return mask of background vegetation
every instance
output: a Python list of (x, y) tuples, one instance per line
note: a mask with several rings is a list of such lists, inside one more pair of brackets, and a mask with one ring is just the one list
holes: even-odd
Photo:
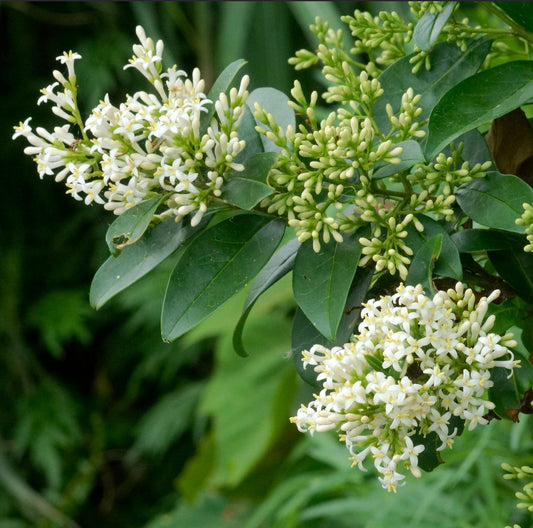
[[(244, 297), (235, 298), (200, 326), (173, 344), (163, 344), (158, 328), (165, 274), (153, 273), (96, 313), (88, 305), (90, 279), (108, 254), (103, 235), (114, 217), (97, 206), (87, 207), (67, 197), (53, 181), (39, 181), (33, 164), (11, 140), (12, 126), (32, 114), (34, 123), (49, 127), (49, 110), (35, 105), (41, 88), (49, 84), (56, 57), (69, 48), (84, 56), (76, 65), (83, 106), (90, 110), (107, 91), (113, 100), (137, 89), (135, 74), (121, 69), (131, 54), (135, 25), (142, 24), (150, 37), (164, 39), (168, 59), (188, 71), (199, 65), (208, 86), (228, 62), (245, 57), (253, 88), (269, 85), (288, 93), (295, 75), (287, 60), (298, 49), (315, 45), (308, 26), (318, 14), (340, 28), (339, 16), (357, 9), (408, 11), (404, 2), (0, 2), (1, 117), (0, 144), (3, 161), (0, 218), (0, 396), (4, 404), (0, 419), (0, 528), (105, 527), (188, 528), (202, 527), (287, 528), (418, 526), (461, 527), (501, 527), (514, 521), (530, 527), (527, 514), (514, 513), (513, 484), (503, 480), (499, 465), (504, 461), (519, 466), (528, 462), (532, 446), (530, 421), (523, 417), (518, 425), (496, 422), (461, 436), (443, 467), (417, 481), (413, 477), (397, 495), (387, 495), (371, 475), (350, 468), (345, 449), (331, 436), (303, 437), (287, 421), (301, 401), (309, 400), (310, 389), (297, 379), (290, 355), (290, 322), (294, 307), (286, 280), (277, 285), (253, 310), (244, 336), (252, 356), (243, 360), (232, 351), (231, 333)], [(313, 73), (298, 74), (305, 87), (316, 87)], [(469, 16), (476, 15), (475, 6), (469, 6)]]

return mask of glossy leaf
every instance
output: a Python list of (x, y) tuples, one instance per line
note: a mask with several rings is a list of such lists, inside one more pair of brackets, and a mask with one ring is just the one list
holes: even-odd
[(228, 177), (229, 181), (222, 189), (223, 197), (225, 201), (242, 209), (249, 210), (253, 209), (261, 200), (272, 193), (273, 189), (267, 185), (267, 177), (278, 156), (276, 152), (261, 152), (247, 159), (244, 163), (244, 171), (240, 172), (233, 171)]
[(246, 63), (245, 59), (239, 59), (228, 65), (222, 72), (214, 83), (206, 97), (213, 102), (206, 107), (208, 112), (202, 112), (200, 119), (200, 128), (201, 134), (205, 133), (215, 113), (215, 101), (218, 100), (220, 93), (228, 91), (232, 86), (236, 76)]
[(533, 275), (531, 271), (533, 268), (533, 254), (524, 252), (522, 248), (510, 248), (506, 250), (492, 251), (488, 253), (491, 262), (500, 276), (512, 287), (521, 298), (529, 302), (533, 302)]
[(510, 419), (506, 412), (506, 410), (519, 408), (520, 400), (516, 386), (514, 377), (509, 378), (509, 372), (507, 369), (500, 367), (491, 369), (491, 380), (494, 384), (489, 390), (490, 399), (495, 405), (494, 412), (501, 418), (506, 419)]
[(241, 316), (234, 330), (233, 337), (233, 343), (235, 350), (240, 356), (248, 356), (242, 341), (242, 334), (249, 314), (253, 306), (259, 297), (271, 286), (292, 269), (296, 255), (300, 245), (297, 239), (292, 239), (275, 252), (256, 277), (251, 285), (246, 298)]
[(117, 257), (124, 248), (137, 242), (149, 226), (158, 207), (165, 196), (161, 196), (148, 200), (144, 201), (133, 207), (123, 212), (109, 227), (106, 233), (106, 242), (112, 255)]
[(442, 245), (439, 258), (435, 264), (434, 270), (435, 274), (444, 277), (449, 277), (458, 280), (462, 280), (462, 267), (459, 252), (451, 238), (442, 225), (429, 217), (424, 215), (419, 215), (418, 218), (424, 227), (424, 231), (420, 234), (411, 224), (407, 228), (408, 236), (406, 241), (415, 253), (420, 249), (425, 242), (437, 235), (442, 235)]
[(420, 49), (426, 51), (430, 51), (430, 50), (436, 42), (443, 28), (454, 11), (457, 2), (446, 2), (441, 12), (433, 14), (428, 10), (420, 19), (415, 27), (413, 34), (413, 39)]
[(201, 321), (245, 286), (247, 282), (255, 276), (269, 259), (281, 240), (285, 227), (282, 221), (258, 215), (244, 214), (229, 218), (202, 232), (191, 244), (186, 247), (169, 279), (163, 305), (161, 325), (163, 338), (170, 341), (176, 339)]
[(524, 28), (531, 33), (533, 33), (533, 12), (531, 8), (531, 1), (501, 1), (499, 2), (494, 2), (494, 4), (504, 11), (510, 17)]
[(418, 465), (423, 471), (430, 472), (443, 463), (443, 462), (440, 452), (436, 450), (442, 443), (435, 432), (432, 432), (425, 436), (417, 434), (411, 436), (412, 441), (415, 446), (419, 445), (423, 445), (425, 449), (418, 456)]
[(335, 345), (341, 346), (348, 342), (355, 331), (356, 324), (359, 319), (362, 307), (361, 303), (368, 299), (368, 288), (374, 272), (373, 266), (362, 268), (358, 267), (349, 292), (345, 307), (338, 329), (335, 342), (331, 341), (321, 334), (306, 316), (301, 309), (297, 309), (293, 322), (291, 338), (292, 354), (296, 369), (300, 377), (311, 385), (319, 388), (319, 384), (316, 380), (316, 373), (310, 368), (304, 370), (302, 360), (302, 352), (309, 349), (315, 344), (321, 344), (330, 348)]
[(381, 167), (377, 168), (376, 172), (372, 175), (373, 180), (385, 178), (410, 168), (417, 163), (425, 161), (420, 145), (417, 141), (411, 140), (407, 140), (397, 144), (396, 147), (400, 147), (404, 150), (398, 157), (401, 161), (396, 164), (392, 164), (388, 163)]
[[(462, 143), (464, 148), (463, 149), (461, 157), (463, 161), (468, 161), (471, 166), (473, 166), (478, 163), (482, 164), (492, 159), (491, 153), (488, 147), (487, 142), (484, 137), (479, 131), (474, 129), (458, 137), (453, 143), (457, 146)], [(444, 152), (446, 156), (451, 156), (451, 150), (448, 146), (443, 152)]]
[(461, 253), (472, 253), (486, 251), (504, 250), (514, 246), (523, 248), (527, 242), (524, 236), (513, 235), (508, 232), (489, 229), (466, 229), (455, 233), (450, 237)]
[(411, 74), (413, 66), (409, 61), (413, 55), (402, 58), (390, 66), (379, 76), (379, 80), (385, 93), (374, 105), (374, 118), (382, 131), (390, 130), (390, 124), (385, 108), (387, 103), (391, 104), (394, 111), (399, 112), (402, 96), (411, 87), (415, 94), (423, 95), (418, 105), (422, 110), (418, 120), (426, 119), (435, 105), (444, 94), (458, 83), (476, 73), (483, 62), (490, 48), (490, 41), (473, 40), (464, 53), (454, 44), (440, 43), (435, 46), (430, 55), (432, 65), (430, 71), (423, 68), (415, 75)]
[(249, 158), (264, 151), (263, 144), (259, 133), (255, 130), (256, 122), (252, 112), (249, 107), (245, 105), (244, 114), (238, 128), (239, 139), (246, 141), (246, 147), (235, 159), (235, 163), (244, 163)]
[[(254, 104), (258, 103), (269, 113), (273, 115), (278, 125), (284, 130), (290, 125), (295, 128), (295, 118), (294, 111), (288, 106), (289, 98), (282, 92), (274, 88), (266, 87), (253, 90), (247, 98), (246, 103), (253, 115), (255, 111)], [(260, 136), (265, 152), (280, 152), (282, 149), (263, 135)], [(265, 127), (260, 122), (256, 124)]]
[(515, 220), (523, 214), (523, 202), (533, 203), (533, 189), (521, 179), (513, 175), (503, 175), (497, 172), (489, 172), (485, 178), (475, 179), (459, 187), (456, 192), (457, 202), (463, 211), (476, 222), (485, 226), (523, 234), (525, 228), (516, 224)]
[(170, 219), (155, 226), (146, 232), (142, 238), (135, 244), (125, 248), (117, 258), (109, 257), (98, 270), (93, 279), (90, 290), (90, 304), (97, 310), (113, 297), (148, 273), (170, 255), (197, 230), (181, 223), (177, 223)]
[(427, 296), (433, 296), (436, 292), (433, 286), (432, 279), (433, 271), (435, 263), (439, 256), (442, 248), (443, 234), (439, 234), (425, 242), (422, 246), (416, 253), (412, 260), (406, 280), (406, 284), (411, 285), (421, 284)]
[(313, 345), (318, 344), (328, 347), (334, 346), (334, 343), (321, 334), (307, 317), (301, 309), (297, 309), (293, 320), (291, 336), (291, 340), (292, 356), (295, 368), (300, 378), (316, 388), (320, 388), (320, 384), (316, 378), (317, 374), (309, 367), (305, 369), (302, 360), (304, 350), (309, 350)]
[(533, 61), (515, 61), (500, 65), (473, 75), (456, 85), (444, 95), (432, 110), (428, 125), (428, 133), (425, 151), (427, 159), (432, 159), (449, 143), (462, 134), (477, 127), (504, 115), (529, 101), (533, 96)]
[(368, 299), (368, 288), (374, 273), (374, 266), (367, 267), (357, 267), (356, 271), (348, 296), (337, 332), (335, 344), (342, 345), (350, 340), (360, 316), (362, 307), (361, 304)]
[(313, 249), (311, 240), (306, 241), (299, 249), (294, 266), (293, 279), (293, 290), (296, 301), (308, 318), (323, 335), (332, 341), (335, 340), (337, 330), (361, 253), (361, 246), (358, 240), (361, 234), (357, 232), (350, 235), (344, 235), (344, 242), (338, 243), (332, 239), (328, 244), (322, 243), (320, 252), (316, 253)]

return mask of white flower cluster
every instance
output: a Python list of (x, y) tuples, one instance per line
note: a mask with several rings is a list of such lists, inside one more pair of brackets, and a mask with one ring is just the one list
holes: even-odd
[[(142, 201), (164, 194), (166, 208), (158, 217), (175, 216), (177, 221), (194, 212), (191, 223), (197, 224), (207, 209), (211, 199), (219, 197), (227, 173), (231, 170), (243, 170), (243, 166), (234, 161), (246, 144), (238, 138), (237, 127), (244, 113), (249, 77), (243, 76), (239, 89), (233, 88), (228, 96), (222, 92), (214, 103), (215, 114), (205, 131), (201, 130), (201, 116), (213, 102), (204, 95), (205, 84), (198, 69), (194, 69), (191, 78), (174, 66), (163, 73), (162, 56), (164, 46), (162, 40), (154, 44), (139, 25), (136, 30), (140, 43), (133, 46), (134, 55), (125, 68), (134, 67), (153, 85), (154, 93), (139, 91), (118, 106), (112, 105), (107, 94), (84, 123), (77, 105), (77, 85), (73, 62), (81, 56), (71, 52), (58, 58), (68, 68), (68, 80), (58, 71), (52, 72), (57, 82), (44, 89), (38, 103), (54, 102), (53, 112), (69, 123), (50, 132), (40, 127), (33, 131), (29, 124), (30, 118), (16, 127), (13, 138), (24, 135), (30, 144), (25, 153), (35, 157), (40, 177), (52, 174), (57, 182), (65, 180), (68, 191), (75, 199), (98, 203), (118, 214)], [(82, 132), (78, 138), (69, 128), (75, 123)]]
[(351, 342), (331, 349), (317, 344), (303, 354), (304, 367), (312, 366), (323, 388), (307, 406), (302, 406), (291, 420), (301, 432), (337, 431), (352, 455), (351, 461), (364, 471), (363, 462), (370, 454), (379, 473), (382, 486), (389, 491), (395, 491), (405, 477), (400, 471), (402, 467), (419, 477), (418, 456), (425, 448), (419, 439), (435, 432), (441, 443), (439, 450), (451, 445), (458, 432), (452, 421), (459, 419), (471, 429), (487, 422), (485, 416), (495, 405), (485, 398), (485, 391), (493, 385), (490, 370), (498, 366), (512, 371), (518, 365), (508, 347), (517, 346), (510, 333), (502, 336), (489, 332), (495, 321), (494, 315), (486, 317), (488, 306), (499, 294), (498, 290), (476, 302), (475, 293), (458, 282), (455, 288), (439, 292), (431, 299), (425, 295), (421, 286), (399, 286), (394, 295), (368, 301), (361, 312), (362, 321)]

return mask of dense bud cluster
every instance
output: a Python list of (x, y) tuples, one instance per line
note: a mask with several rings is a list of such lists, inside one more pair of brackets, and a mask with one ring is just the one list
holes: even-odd
[(533, 204), (523, 203), (524, 212), (521, 217), (516, 220), (517, 225), (525, 226), (525, 234), (527, 235), (527, 239), (529, 243), (524, 247), (524, 251), (529, 252), (533, 252)]

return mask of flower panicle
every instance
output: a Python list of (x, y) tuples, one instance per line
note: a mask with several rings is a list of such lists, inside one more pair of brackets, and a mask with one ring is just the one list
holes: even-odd
[[(56, 82), (42, 90), (37, 104), (53, 102), (52, 112), (68, 122), (63, 126), (54, 128), (52, 133), (38, 126), (34, 132), (30, 124), (30, 118), (16, 126), (13, 138), (24, 136), (30, 145), (24, 151), (35, 159), (40, 177), (53, 176), (56, 181), (64, 181), (69, 195), (88, 204), (97, 203), (118, 215), (143, 201), (164, 194), (162, 209), (156, 216), (161, 220), (172, 216), (178, 221), (190, 215), (192, 225), (198, 224), (211, 203), (221, 196), (223, 185), (231, 171), (243, 171), (243, 166), (235, 160), (246, 146), (238, 134), (238, 127), (243, 117), (248, 91), (249, 77), (244, 75), (238, 88), (232, 88), (228, 95), (221, 93), (213, 102), (205, 95), (205, 84), (198, 69), (194, 69), (190, 77), (175, 66), (163, 71), (163, 41), (154, 42), (139, 25), (136, 30), (139, 43), (133, 45), (134, 56), (125, 67), (137, 69), (152, 85), (153, 91), (139, 91), (115, 106), (106, 94), (86, 120), (82, 121), (77, 101), (77, 82), (73, 63), (81, 56), (71, 51), (57, 58), (67, 69), (67, 77), (57, 71), (52, 72)], [(216, 112), (204, 131), (201, 127), (201, 118), (212, 104)], [(78, 134), (73, 128), (77, 124)]]
[(516, 363), (509, 347), (516, 346), (510, 335), (502, 336), (490, 332), (495, 318), (486, 317), (488, 306), (499, 294), (498, 290), (478, 301), (471, 290), (458, 283), (455, 288), (438, 292), (431, 298), (426, 296), (421, 285), (413, 286), (400, 285), (392, 295), (370, 300), (363, 304), (358, 332), (349, 343), (329, 349), (322, 345), (315, 345), (302, 354), (303, 368), (312, 368), (322, 389), (307, 406), (303, 405), (291, 420), (301, 432), (317, 433), (335, 429), (349, 450), (353, 464), (364, 470), (363, 462), (370, 457), (379, 473), (382, 486), (389, 491), (396, 491), (405, 478), (402, 468), (419, 478), (418, 456), (425, 450), (424, 444), (414, 440), (435, 432), (441, 443), (438, 450), (451, 446), (458, 433), (457, 419), (472, 429), (488, 422), (486, 414), (494, 409), (494, 404), (486, 398), (486, 391), (492, 386), (491, 369), (501, 367), (512, 373)]

